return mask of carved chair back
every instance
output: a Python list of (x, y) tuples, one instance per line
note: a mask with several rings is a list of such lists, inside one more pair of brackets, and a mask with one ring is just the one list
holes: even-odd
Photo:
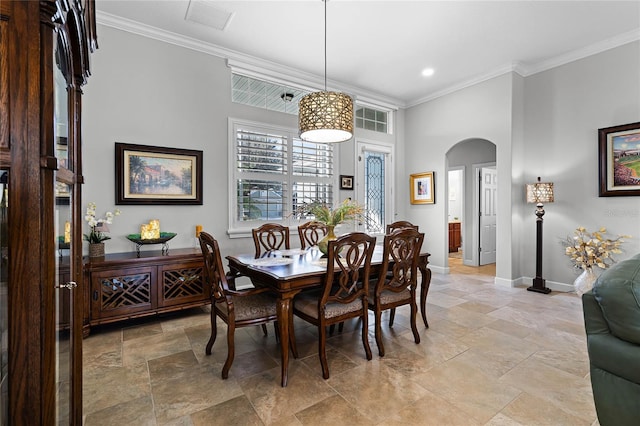
[(255, 257), (259, 258), (263, 250), (267, 252), (282, 249), (289, 249), (290, 247), (289, 228), (280, 224), (268, 223), (252, 230), (252, 232), (255, 248)]
[(328, 229), (326, 225), (322, 223), (312, 221), (298, 226), (298, 232), (300, 240), (301, 248), (303, 250), (308, 246), (316, 246), (323, 237), (327, 235)]

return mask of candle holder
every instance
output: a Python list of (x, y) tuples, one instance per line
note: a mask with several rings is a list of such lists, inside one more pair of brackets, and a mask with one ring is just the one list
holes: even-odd
[(162, 244), (162, 255), (168, 255), (169, 248), (168, 241), (175, 237), (178, 234), (167, 232), (159, 232), (159, 238), (149, 239), (142, 239), (140, 234), (130, 234), (125, 237), (136, 244), (136, 249), (137, 257), (140, 257), (140, 249), (142, 245), (158, 244)]

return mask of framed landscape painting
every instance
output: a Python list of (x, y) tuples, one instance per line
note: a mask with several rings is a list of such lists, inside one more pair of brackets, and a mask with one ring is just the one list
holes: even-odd
[(640, 122), (599, 129), (599, 196), (640, 196)]
[(410, 174), (410, 197), (411, 204), (435, 204), (435, 199), (434, 172), (426, 172), (424, 173)]
[(203, 155), (202, 151), (130, 144), (115, 143), (116, 204), (121, 205), (139, 204), (174, 205), (202, 205), (202, 171)]

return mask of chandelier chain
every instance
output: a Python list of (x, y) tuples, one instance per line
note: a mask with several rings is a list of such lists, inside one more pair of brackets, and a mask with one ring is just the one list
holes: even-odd
[(323, 0), (324, 4), (324, 90), (327, 91), (327, 1), (329, 0)]

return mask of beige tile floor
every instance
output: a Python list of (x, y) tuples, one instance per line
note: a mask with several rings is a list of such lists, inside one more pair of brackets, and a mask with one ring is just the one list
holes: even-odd
[(323, 381), (317, 354), (316, 332), (304, 322), (295, 321), (300, 359), (290, 361), (289, 387), (280, 387), (279, 349), (271, 326), (266, 338), (257, 326), (236, 331), (236, 357), (227, 380), (221, 380), (220, 373), (226, 354), (226, 341), (220, 331), (211, 356), (205, 356), (204, 348), (210, 332), (207, 307), (173, 315), (97, 328), (84, 340), (83, 405), (86, 425), (478, 425), (597, 425), (591, 390), (580, 299), (576, 295), (554, 292), (548, 295), (529, 292), (522, 288), (496, 288), (493, 283), (494, 268), (462, 268), (460, 260), (451, 259), (452, 275), (434, 274), (428, 298), (429, 330), (420, 322), (421, 344), (415, 345), (408, 325), (406, 308), (398, 311), (393, 329), (388, 327), (388, 315), (382, 317), (386, 357), (378, 357), (370, 318), (369, 340), (375, 357), (366, 362), (356, 322), (348, 323), (342, 333), (336, 333), (327, 340), (331, 378)]

